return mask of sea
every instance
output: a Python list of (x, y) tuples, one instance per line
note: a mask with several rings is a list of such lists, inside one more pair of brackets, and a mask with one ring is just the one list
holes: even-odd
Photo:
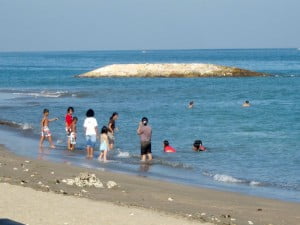
[[(225, 49), (203, 50), (157, 50), (109, 51), (29, 52), (0, 52), (0, 143), (16, 154), (32, 158), (70, 164), (77, 166), (121, 173), (188, 185), (294, 202), (300, 202), (300, 49)], [(207, 63), (238, 67), (270, 74), (264, 77), (182, 78), (77, 78), (76, 75), (107, 65), (128, 63)], [(117, 129), (115, 149), (109, 153), (109, 162), (105, 163), (97, 161), (99, 142), (96, 147), (94, 160), (85, 159), (85, 141), (83, 126), (86, 110), (93, 109), (100, 128), (108, 123), (109, 118), (113, 112), (119, 112), (119, 118), (116, 122)], [(149, 125), (153, 128), (152, 149), (154, 159), (152, 163), (141, 163), (139, 158), (140, 150), (139, 138), (136, 132), (140, 119), (145, 116), (149, 118)], [(72, 152), (66, 150), (66, 137), (64, 125), (64, 118), (69, 105), (75, 108), (74, 116), (78, 117), (78, 134), (76, 151)], [(44, 149), (39, 149), (40, 123), (44, 107), (50, 110), (50, 119), (58, 116), (59, 120), (51, 123), (50, 128), (57, 148), (51, 151), (46, 141)], [(201, 139), (208, 151), (202, 152), (194, 152), (191, 147), (195, 139)], [(167, 140), (178, 152), (172, 154), (163, 152), (163, 140)], [(250, 101), (251, 106), (246, 108), (241, 106), (245, 100)], [(189, 110), (187, 106), (190, 101), (194, 101), (194, 107)]]

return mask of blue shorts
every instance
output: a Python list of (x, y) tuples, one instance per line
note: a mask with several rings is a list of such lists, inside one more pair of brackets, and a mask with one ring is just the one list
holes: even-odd
[(96, 135), (86, 135), (86, 145), (89, 147), (95, 147), (96, 143)]

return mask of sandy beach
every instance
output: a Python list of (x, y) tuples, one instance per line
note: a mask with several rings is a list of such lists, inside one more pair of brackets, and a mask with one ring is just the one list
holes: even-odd
[[(30, 159), (15, 155), (1, 146), (0, 151), (0, 193), (1, 197), (0, 208), (0, 222), (6, 219), (24, 224), (146, 224), (230, 224), (245, 225), (249, 224), (274, 225), (300, 224), (300, 204), (261, 198), (201, 188), (187, 186), (141, 177), (76, 167), (68, 164), (50, 162), (39, 159)], [(78, 177), (80, 173), (92, 174), (104, 184), (102, 188), (72, 185), (67, 184), (69, 180)], [(109, 181), (116, 184), (113, 188), (109, 186)]]

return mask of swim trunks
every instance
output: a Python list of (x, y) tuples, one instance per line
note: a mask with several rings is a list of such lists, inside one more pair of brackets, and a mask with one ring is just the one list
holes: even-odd
[(75, 133), (73, 132), (71, 132), (70, 137), (70, 144), (75, 145), (76, 144), (76, 140)]
[(43, 129), (42, 133), (41, 131), (41, 136), (46, 137), (50, 137), (51, 135), (51, 134), (50, 130), (48, 126), (44, 126)]
[(141, 155), (150, 154), (151, 152), (151, 142), (149, 141), (144, 141), (142, 142), (141, 143)]

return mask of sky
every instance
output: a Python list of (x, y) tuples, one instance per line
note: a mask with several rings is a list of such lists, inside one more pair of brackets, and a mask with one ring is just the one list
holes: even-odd
[(294, 0), (158, 0), (0, 0), (0, 51), (65, 51), (88, 50), (125, 50), (158, 49), (216, 49), (239, 48), (300, 48), (300, 31), (299, 27), (300, 17), (300, 0)]

